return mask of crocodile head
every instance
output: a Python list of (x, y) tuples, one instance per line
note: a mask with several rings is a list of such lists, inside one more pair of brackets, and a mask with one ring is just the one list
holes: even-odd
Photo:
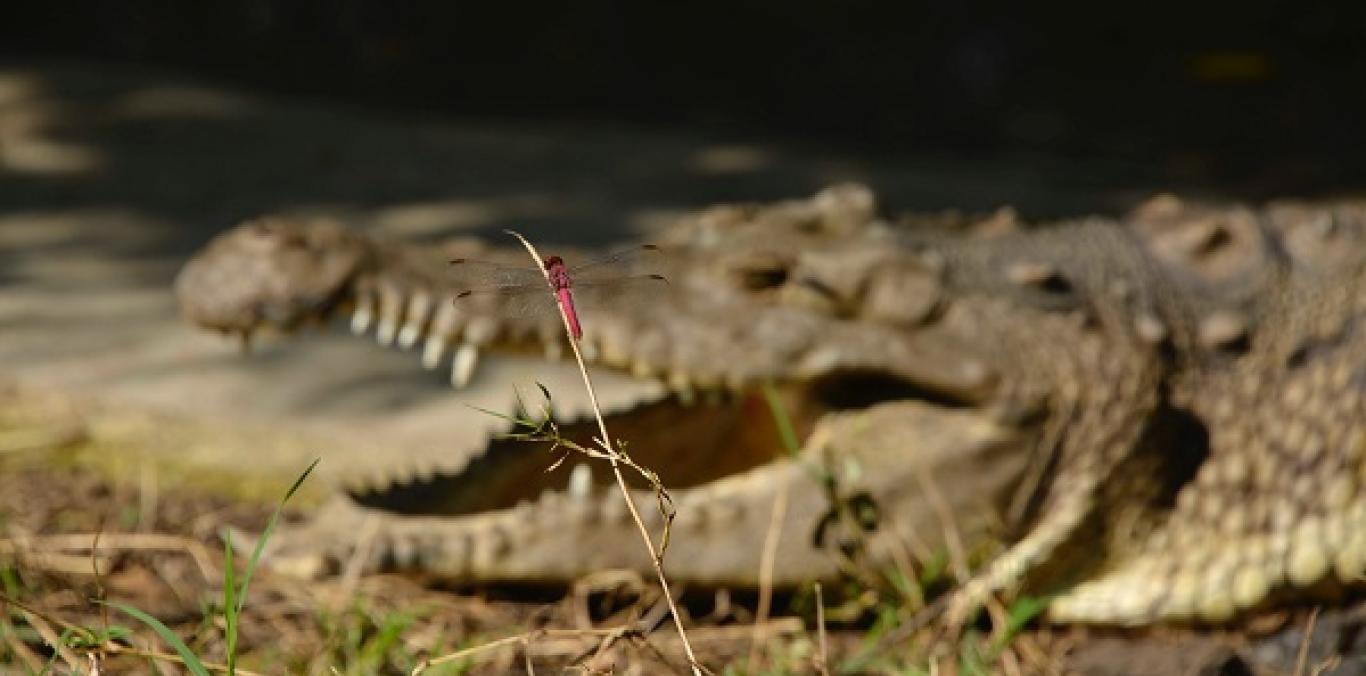
[(373, 264), (371, 250), (363, 239), (334, 222), (321, 220), (302, 223), (267, 217), (250, 221), (214, 240), (206, 250), (188, 263), (176, 279), (175, 290), (185, 317), (201, 327), (246, 335), (264, 325), (290, 330), (326, 315), (347, 297), (347, 289), (360, 271)]
[[(608, 425), (640, 464), (657, 470), (679, 508), (669, 565), (677, 578), (713, 584), (755, 584), (776, 496), (786, 491), (790, 507), (780, 527), (774, 579), (782, 585), (835, 574), (840, 537), (812, 541), (832, 511), (831, 496), (807, 470), (815, 465), (834, 479), (842, 495), (877, 507), (869, 547), (884, 552), (941, 541), (944, 514), (986, 516), (999, 511), (1028, 460), (1025, 442), (1047, 389), (1030, 385), (1028, 355), (1014, 349), (1012, 317), (1040, 336), (1035, 318), (1051, 323), (1059, 335), (1088, 330), (1072, 312), (1084, 275), (1068, 280), (1075, 267), (1062, 250), (1007, 234), (990, 252), (1012, 251), (1013, 266), (967, 248), (910, 242), (877, 216), (868, 190), (843, 186), (803, 200), (762, 207), (718, 207), (686, 219), (659, 236), (660, 254), (638, 271), (667, 277), (644, 301), (580, 299), (584, 353), (593, 366), (660, 382), (662, 395), (613, 412)], [(466, 284), (445, 263), (464, 255), (523, 262), (525, 254), (464, 239), (424, 249), (374, 240), (327, 224), (276, 223), (250, 223), (223, 235), (186, 266), (177, 288), (186, 316), (211, 328), (243, 334), (264, 326), (287, 328), (347, 311), (356, 332), (375, 330), (381, 343), (422, 344), (423, 363), (434, 368), (448, 360), (457, 386), (475, 376), (479, 355), (503, 352), (566, 353), (562, 324), (554, 313), (528, 317), (478, 295), (454, 301)], [(376, 534), (371, 564), (418, 568), (456, 580), (564, 581), (606, 567), (651, 568), (606, 468), (589, 463), (549, 473), (543, 452), (493, 439), (483, 452), (418, 476), (397, 456), (389, 484), (339, 500), (309, 526), (283, 540), (301, 569), (315, 572), (361, 531)], [(789, 459), (769, 415), (765, 390), (769, 384), (792, 419), (802, 450)], [(586, 440), (594, 432), (583, 417), (571, 415), (563, 425)], [(637, 494), (644, 515), (655, 515), (652, 496)], [(203, 291), (226, 283), (239, 289)]]

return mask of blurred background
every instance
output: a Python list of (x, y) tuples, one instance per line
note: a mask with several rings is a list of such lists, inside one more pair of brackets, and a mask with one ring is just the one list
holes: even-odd
[[(1121, 208), (1152, 190), (1257, 198), (1353, 189), (1363, 177), (1361, 112), (1366, 81), (1366, 7), (1354, 2), (1136, 3), (1060, 3), (1044, 9), (1015, 3), (701, 2), (670, 5), (592, 1), (541, 9), (511, 3), (379, 2), (362, 0), (85, 3), (68, 1), (12, 4), (0, 32), (0, 53), (15, 63), (83, 63), (107, 90), (119, 88), (114, 75), (130, 67), (196, 83), (326, 106), (382, 110), (394, 121), (444, 121), (487, 133), (487, 146), (450, 148), (474, 158), (443, 168), (443, 194), (474, 194), (490, 175), (519, 167), (525, 191), (548, 187), (551, 200), (584, 201), (601, 189), (644, 209), (807, 193), (824, 179), (867, 179), (903, 208), (986, 208), (1012, 202), (1029, 215), (1054, 216)], [(238, 141), (298, 143), (318, 164), (290, 167), (305, 174), (348, 159), (345, 152), (238, 131)], [(372, 203), (431, 196), (395, 177), (355, 198)], [(559, 172), (560, 181), (646, 183), (650, 186), (568, 189), (539, 182), (546, 172)], [(330, 198), (301, 177), (283, 186), (297, 202)], [(176, 129), (103, 128), (90, 134), (169, 135)], [(598, 226), (614, 232), (623, 222), (615, 203)], [(89, 89), (54, 75), (47, 87)], [(436, 146), (416, 142), (404, 151), (438, 153)], [(32, 178), (11, 163), (6, 179)], [(99, 151), (120, 139), (90, 138)], [(206, 150), (187, 137), (184, 152)]]

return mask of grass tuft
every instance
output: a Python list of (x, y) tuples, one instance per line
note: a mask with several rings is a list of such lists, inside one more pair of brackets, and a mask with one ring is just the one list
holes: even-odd
[[(231, 676), (237, 673), (236, 666), (240, 619), (247, 596), (248, 587), (266, 545), (273, 532), (284, 506), (297, 491), (322, 459), (318, 457), (298, 477), (277, 505), (254, 549), (241, 578), (239, 588), (235, 573), (235, 558), (230, 531), (224, 531), (223, 608), (225, 627), (226, 661), (225, 671)], [(149, 627), (165, 642), (174, 649), (188, 670), (197, 676), (208, 676), (209, 671), (204, 662), (169, 628), (155, 617), (135, 607), (124, 603), (95, 599), (96, 603), (116, 609), (138, 620)], [(112, 640), (114, 636), (106, 636), (102, 644)]]

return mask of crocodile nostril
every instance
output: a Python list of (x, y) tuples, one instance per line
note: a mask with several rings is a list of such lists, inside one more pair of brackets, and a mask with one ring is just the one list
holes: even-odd
[(775, 267), (760, 267), (744, 269), (739, 272), (739, 280), (743, 288), (752, 291), (761, 291), (781, 287), (787, 283), (789, 273), (786, 267), (773, 266)]

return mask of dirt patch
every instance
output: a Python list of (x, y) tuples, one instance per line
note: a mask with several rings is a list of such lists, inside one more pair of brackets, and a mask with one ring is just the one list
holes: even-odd
[[(206, 661), (223, 662), (225, 645), (221, 616), (223, 531), (228, 528), (257, 532), (268, 520), (271, 507), (171, 489), (149, 501), (142, 488), (112, 484), (86, 469), (20, 468), (0, 474), (0, 524), (7, 538), (2, 568), (6, 594), (20, 604), (9, 604), (0, 663), (40, 669), (54, 654), (36, 629), (42, 625), (61, 633), (63, 622), (96, 630), (114, 623), (135, 630), (127, 648), (171, 652), (137, 622), (117, 612), (103, 613), (93, 599), (123, 602), (144, 610), (174, 629)], [(409, 673), (420, 660), (532, 631), (526, 642), (511, 641), (473, 656), (474, 673), (510, 673), (532, 666), (553, 674), (567, 665), (589, 661), (601, 667), (639, 665), (649, 674), (682, 667), (681, 653), (667, 622), (645, 636), (624, 635), (603, 649), (609, 630), (655, 612), (658, 593), (635, 581), (620, 584), (607, 580), (557, 597), (530, 593), (504, 594), (495, 589), (457, 592), (429, 588), (414, 580), (384, 575), (306, 583), (261, 571), (251, 584), (239, 647), (243, 667), (267, 673), (327, 673), (332, 666), (349, 673)], [(694, 641), (707, 664), (718, 670), (748, 655), (752, 627), (736, 621), (749, 618), (740, 607), (697, 620)], [(812, 647), (804, 621), (789, 617), (772, 624), (770, 643), (759, 652), (765, 662), (782, 670), (803, 669)], [(105, 673), (142, 673), (153, 668), (147, 657), (71, 648), (83, 671), (97, 660)], [(466, 660), (455, 660), (428, 673), (447, 673)], [(100, 532), (100, 547), (93, 558), (87, 548)]]

